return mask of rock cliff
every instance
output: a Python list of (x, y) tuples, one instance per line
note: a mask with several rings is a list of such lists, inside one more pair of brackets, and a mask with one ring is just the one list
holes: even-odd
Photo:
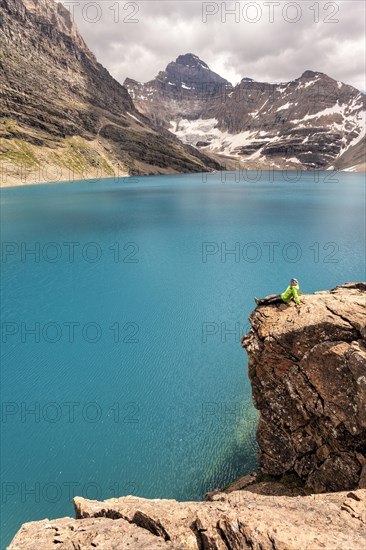
[(260, 449), (260, 471), (243, 477), (224, 490), (218, 490), (208, 494), (205, 502), (178, 502), (174, 500), (144, 499), (130, 496), (98, 502), (76, 497), (74, 501), (76, 519), (68, 518), (45, 520), (24, 524), (10, 545), (8, 550), (52, 550), (56, 545), (61, 550), (86, 550), (92, 548), (103, 550), (153, 550), (157, 549), (188, 550), (314, 550), (320, 548), (336, 550), (364, 550), (366, 537), (366, 384), (365, 309), (366, 283), (350, 283), (331, 290), (303, 296), (301, 309), (286, 304), (258, 307), (251, 315), (252, 330), (242, 338), (249, 355), (249, 373), (253, 389), (254, 402), (260, 413), (257, 437)]
[(242, 343), (249, 355), (249, 375), (252, 384), (254, 403), (260, 414), (257, 435), (260, 467), (264, 473), (276, 476), (292, 473), (297, 476), (311, 492), (334, 491), (366, 486), (366, 283), (350, 283), (325, 292), (319, 292), (304, 297), (301, 309), (285, 305), (257, 307), (250, 317), (252, 327), (249, 333), (243, 337)]

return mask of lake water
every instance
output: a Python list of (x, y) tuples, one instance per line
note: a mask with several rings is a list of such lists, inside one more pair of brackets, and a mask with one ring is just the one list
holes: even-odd
[(23, 521), (73, 515), (71, 499), (75, 494), (98, 500), (123, 495), (182, 499), (201, 499), (206, 491), (223, 485), (256, 467), (255, 431), (257, 415), (252, 406), (246, 354), (240, 346), (240, 335), (248, 330), (247, 318), (254, 306), (253, 297), (283, 291), (291, 277), (298, 277), (302, 291), (308, 293), (365, 278), (365, 197), (364, 174), (319, 173), (319, 182), (310, 171), (296, 181), (296, 173), (263, 173), (258, 181), (255, 172), (236, 182), (233, 173), (221, 174), (142, 177), (121, 181), (78, 182), (9, 188), (2, 191), (2, 508), (3, 549)]

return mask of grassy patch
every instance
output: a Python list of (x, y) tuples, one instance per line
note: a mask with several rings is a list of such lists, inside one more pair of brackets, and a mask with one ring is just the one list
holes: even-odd
[(114, 172), (113, 168), (103, 156), (92, 146), (88, 142), (82, 138), (77, 137), (73, 137), (65, 140), (63, 149), (49, 154), (50, 159), (55, 164), (67, 169), (76, 174), (86, 174), (92, 170), (99, 170), (108, 175), (113, 176)]
[(24, 141), (19, 139), (13, 139), (11, 142), (2, 138), (0, 140), (0, 146), (1, 150), (0, 155), (0, 160), (4, 161), (8, 160), (18, 165), (25, 166), (29, 168), (39, 166), (39, 162), (33, 151), (32, 147)]

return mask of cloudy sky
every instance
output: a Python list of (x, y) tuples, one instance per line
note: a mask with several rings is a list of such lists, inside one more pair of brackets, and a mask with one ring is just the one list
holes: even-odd
[(72, 13), (82, 35), (101, 63), (122, 83), (127, 76), (145, 82), (151, 79), (171, 61), (181, 54), (190, 52), (197, 55), (208, 64), (210, 68), (233, 83), (240, 81), (245, 76), (268, 82), (282, 82), (296, 78), (308, 69), (324, 72), (332, 77), (355, 86), (365, 92), (365, 3), (359, 0), (318, 1), (304, 0), (295, 2), (283, 1), (202, 2), (198, 0), (141, 0), (131, 1), (103, 0), (94, 1), (82, 0), (62, 0)]

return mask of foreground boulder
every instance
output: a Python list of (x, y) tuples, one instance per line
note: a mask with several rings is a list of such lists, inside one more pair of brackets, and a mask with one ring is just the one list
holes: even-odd
[(242, 343), (249, 355), (249, 375), (252, 384), (254, 403), (260, 414), (257, 435), (259, 447), (259, 461), (262, 472), (274, 476), (293, 474), (297, 475), (308, 490), (313, 492), (336, 491), (366, 486), (366, 301), (366, 283), (349, 283), (331, 290), (304, 296), (301, 308), (283, 304), (257, 307), (250, 317), (252, 327), (249, 333), (243, 337)]
[(94, 548), (102, 550), (155, 550), (159, 549), (190, 550), (241, 550), (245, 549), (260, 550), (300, 550), (322, 548), (337, 550), (364, 550), (366, 531), (365, 521), (366, 490), (297, 497), (269, 497), (243, 490), (216, 494), (212, 502), (188, 502), (182, 503), (172, 500), (152, 500), (128, 497), (100, 502), (78, 498), (74, 501), (77, 519), (65, 518), (51, 521), (46, 520), (25, 524), (18, 533), (8, 550), (52, 550), (56, 547), (60, 550), (84, 550)]

